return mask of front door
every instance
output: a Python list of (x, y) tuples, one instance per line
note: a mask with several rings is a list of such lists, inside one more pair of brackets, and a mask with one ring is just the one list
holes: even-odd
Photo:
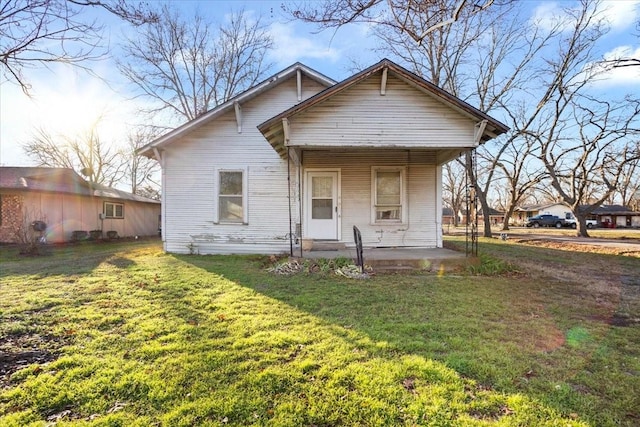
[(306, 237), (315, 239), (338, 240), (339, 212), (338, 204), (339, 178), (339, 171), (307, 171), (306, 176), (305, 201)]

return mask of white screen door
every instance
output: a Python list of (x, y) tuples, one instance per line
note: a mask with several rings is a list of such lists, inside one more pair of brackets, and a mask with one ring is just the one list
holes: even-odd
[(305, 199), (306, 203), (306, 237), (316, 239), (338, 240), (338, 220), (339, 216), (338, 207), (338, 176), (339, 172), (335, 171), (307, 171)]

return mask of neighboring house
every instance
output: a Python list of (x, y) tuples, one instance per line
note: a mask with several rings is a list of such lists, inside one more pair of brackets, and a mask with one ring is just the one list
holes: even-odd
[[(590, 220), (597, 220), (599, 226), (606, 227), (624, 227), (628, 228), (632, 227), (636, 228), (640, 228), (640, 212), (636, 212), (629, 208), (621, 205), (604, 205), (595, 208), (591, 214), (586, 217)], [(525, 222), (528, 217), (534, 216), (540, 214), (550, 214), (558, 216), (565, 219), (572, 219), (573, 215), (569, 207), (560, 202), (541, 205), (525, 206), (517, 208), (514, 214), (516, 223), (521, 224)]]
[(0, 167), (0, 242), (16, 242), (16, 231), (36, 220), (47, 223), (46, 236), (47, 242), (62, 242), (71, 240), (73, 231), (83, 231), (102, 230), (105, 235), (109, 231), (116, 231), (119, 237), (157, 235), (159, 226), (160, 202), (97, 184), (90, 184), (71, 169), (38, 167)]
[(562, 203), (556, 202), (551, 202), (551, 203), (532, 205), (524, 205), (515, 209), (511, 220), (512, 224), (521, 225), (526, 223), (528, 218), (542, 214), (549, 214), (568, 219), (572, 217), (571, 211), (569, 207)]
[(454, 225), (456, 217), (455, 219), (454, 211), (452, 208), (446, 207), (442, 209), (442, 224), (445, 225)]
[[(489, 207), (489, 215), (491, 224), (496, 225), (503, 222), (504, 220), (505, 213)], [(467, 211), (464, 209), (458, 212), (459, 224), (463, 225), (467, 225)], [(479, 208), (477, 213), (477, 225), (484, 225), (484, 216), (482, 208)], [(470, 224), (476, 221), (475, 213), (470, 212), (470, 216), (469, 221)]]
[(290, 250), (302, 242), (309, 246), (322, 240), (353, 246), (353, 225), (360, 229), (365, 247), (442, 247), (442, 191), (441, 168), (444, 163), (507, 131), (506, 126), (389, 60), (383, 60), (339, 83), (299, 63), (295, 64), (194, 120), (166, 134), (141, 149), (142, 154), (159, 160), (162, 167), (163, 201), (162, 230), (165, 251), (181, 253), (275, 253)]
[[(489, 208), (489, 213), (490, 223), (494, 225), (501, 224), (504, 222), (505, 212), (497, 210), (493, 208)], [(481, 208), (478, 213), (478, 224), (483, 224), (484, 218), (484, 214)]]
[(604, 227), (621, 228), (640, 228), (640, 212), (636, 212), (625, 206), (619, 205), (604, 205), (595, 209), (593, 213), (597, 218), (600, 225)]

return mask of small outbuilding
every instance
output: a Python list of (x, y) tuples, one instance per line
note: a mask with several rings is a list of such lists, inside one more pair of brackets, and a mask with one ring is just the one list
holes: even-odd
[(88, 182), (71, 169), (63, 168), (33, 167), (0, 167), (0, 242), (9, 243), (19, 242), (26, 228), (39, 228), (47, 242), (63, 242), (72, 240), (77, 237), (94, 235), (107, 237), (107, 234), (120, 237), (157, 235), (161, 209), (160, 202), (112, 188)]

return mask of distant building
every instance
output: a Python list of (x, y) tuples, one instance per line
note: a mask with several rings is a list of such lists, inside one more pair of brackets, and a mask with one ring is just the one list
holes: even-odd
[(62, 242), (71, 240), (74, 232), (81, 231), (101, 231), (106, 234), (109, 230), (120, 237), (157, 235), (159, 226), (160, 202), (101, 185), (89, 183), (71, 169), (39, 167), (0, 167), (0, 242), (9, 243), (18, 241), (17, 232), (35, 221), (40, 221), (46, 224), (44, 236), (48, 242)]

